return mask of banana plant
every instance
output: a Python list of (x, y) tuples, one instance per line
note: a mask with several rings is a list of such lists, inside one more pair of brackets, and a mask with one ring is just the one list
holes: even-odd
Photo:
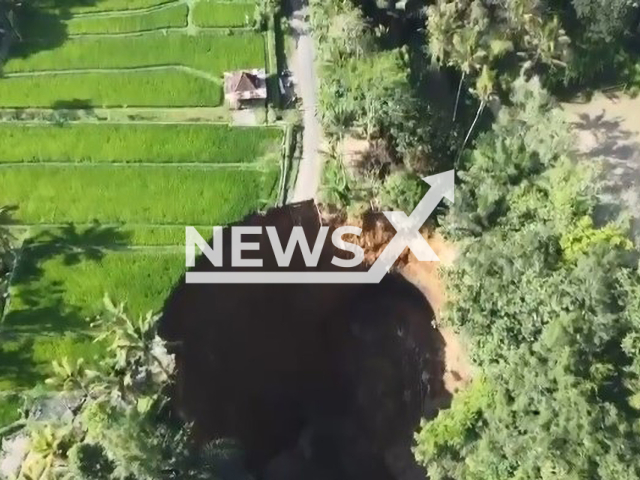
[(41, 425), (37, 425), (31, 431), (30, 448), (15, 479), (20, 480), (61, 480), (68, 473), (64, 461), (65, 447), (72, 438), (72, 425), (59, 426), (51, 423)]

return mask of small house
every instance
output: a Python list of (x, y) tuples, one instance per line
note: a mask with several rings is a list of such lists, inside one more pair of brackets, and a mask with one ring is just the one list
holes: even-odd
[(224, 89), (225, 97), (231, 109), (235, 109), (250, 108), (256, 106), (264, 106), (267, 99), (267, 93), (266, 74), (264, 69), (254, 69), (231, 72), (225, 72), (224, 77)]

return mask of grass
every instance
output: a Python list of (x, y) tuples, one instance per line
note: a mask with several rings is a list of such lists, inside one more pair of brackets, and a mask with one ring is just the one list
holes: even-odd
[(253, 20), (256, 4), (254, 3), (221, 2), (213, 0), (200, 0), (195, 5), (193, 16), (194, 21), (197, 26), (204, 27), (242, 27), (246, 26), (246, 19)]
[(0, 162), (125, 162), (182, 163), (186, 162), (211, 163), (247, 163), (254, 162), (272, 151), (279, 155), (279, 143), (282, 133), (279, 129), (259, 127), (231, 127), (227, 125), (188, 124), (184, 125), (140, 124), (67, 124), (59, 126), (49, 124), (24, 126), (16, 123), (0, 123)]
[(0, 205), (12, 205), (18, 207), (12, 216), (17, 223), (88, 223), (96, 221), (102, 223), (145, 223), (187, 225), (222, 225), (241, 219), (247, 214), (275, 201), (279, 170), (277, 166), (267, 171), (220, 168), (207, 170), (181, 167), (118, 167), (99, 165), (90, 167), (74, 166), (15, 166), (0, 169)]
[(187, 26), (187, 20), (188, 8), (186, 4), (179, 4), (168, 8), (150, 12), (114, 17), (81, 17), (73, 18), (66, 23), (67, 27), (67, 33), (72, 35), (83, 34), (116, 33), (123, 33), (142, 32), (156, 29), (169, 28), (173, 27), (178, 28)]
[(4, 73), (29, 72), (43, 70), (93, 69), (124, 69), (140, 67), (179, 65), (190, 67), (207, 73), (215, 77), (221, 77), (224, 71), (234, 70), (242, 68), (255, 68), (264, 67), (265, 63), (264, 39), (261, 33), (244, 33), (235, 35), (205, 34), (191, 36), (181, 33), (173, 33), (165, 34), (156, 32), (130, 37), (79, 37), (66, 40), (59, 46), (49, 49), (27, 42), (19, 44), (4, 67)]
[(0, 430), (10, 425), (20, 419), (21, 416), (19, 411), (22, 406), (23, 401), (19, 394), (0, 394)]
[(134, 316), (161, 309), (164, 300), (185, 270), (183, 253), (128, 252), (103, 251), (46, 245), (41, 245), (26, 250), (18, 267), (11, 289), (11, 303), (3, 323), (4, 332), (9, 340), (0, 344), (0, 357), (3, 367), (0, 371), (0, 388), (10, 389), (27, 388), (43, 380), (49, 372), (51, 360), (64, 357), (91, 359), (101, 351), (101, 346), (93, 343), (87, 332), (87, 318), (93, 318), (103, 311), (102, 298), (107, 291), (114, 301), (126, 302), (128, 311)]
[(220, 106), (223, 102), (222, 85), (183, 71), (167, 70), (115, 73), (104, 72), (100, 73), (58, 74), (24, 77), (12, 77), (0, 79), (0, 106), (22, 108), (33, 107), (56, 108), (127, 107)]
[(53, 11), (76, 14), (79, 13), (88, 13), (108, 11), (129, 10), (148, 8), (175, 2), (175, 0), (79, 0), (36, 0), (34, 3), (37, 7), (49, 9)]

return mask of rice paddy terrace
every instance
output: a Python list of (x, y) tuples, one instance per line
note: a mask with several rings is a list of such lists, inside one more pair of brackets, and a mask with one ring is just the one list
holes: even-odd
[[(223, 103), (223, 72), (245, 68), (266, 68), (270, 73), (268, 36), (247, 27), (256, 6), (249, 1), (171, 0), (44, 0), (25, 16), (21, 30), (22, 39), (13, 44), (4, 62), (0, 90), (0, 205), (10, 206), (10, 229), (19, 246), (0, 326), (0, 396), (0, 426), (8, 421), (2, 413), (12, 411), (12, 393), (41, 384), (49, 373), (53, 358), (91, 358), (97, 347), (86, 334), (87, 319), (102, 311), (102, 298), (107, 291), (114, 300), (126, 302), (133, 316), (161, 308), (163, 299), (184, 271), (184, 225), (195, 225), (210, 233), (210, 227), (237, 221), (249, 213), (277, 204), (282, 187), (282, 158), (283, 128), (278, 126), (235, 127), (227, 121), (176, 121), (171, 110), (182, 110), (182, 118), (203, 108), (218, 120), (231, 117)], [(137, 118), (136, 108), (159, 109), (154, 121)], [(110, 109), (120, 113), (111, 119)], [(84, 115), (69, 115), (76, 110)]]

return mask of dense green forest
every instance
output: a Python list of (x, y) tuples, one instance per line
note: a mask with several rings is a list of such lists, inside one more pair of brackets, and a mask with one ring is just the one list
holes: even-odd
[[(444, 273), (449, 294), (443, 322), (455, 328), (466, 342), (478, 373), (470, 387), (454, 397), (452, 408), (424, 423), (416, 437), (415, 456), (433, 479), (640, 479), (640, 283), (637, 254), (627, 234), (628, 225), (616, 218), (597, 223), (594, 219), (601, 182), (597, 166), (576, 160), (570, 129), (557, 108), (557, 96), (618, 84), (634, 94), (640, 85), (638, 54), (638, 2), (585, 0), (566, 2), (522, 0), (495, 1), (467, 0), (424, 2), (380, 2), (312, 1), (315, 34), (321, 56), (321, 110), (323, 122), (337, 146), (346, 135), (368, 138), (376, 147), (356, 172), (343, 166), (338, 146), (325, 174), (325, 200), (347, 208), (403, 208), (409, 212), (421, 195), (420, 174), (454, 167), (458, 175), (456, 203), (439, 221), (442, 231), (461, 248), (458, 262)], [(451, 102), (442, 106), (429, 99), (436, 69), (451, 87)]]

